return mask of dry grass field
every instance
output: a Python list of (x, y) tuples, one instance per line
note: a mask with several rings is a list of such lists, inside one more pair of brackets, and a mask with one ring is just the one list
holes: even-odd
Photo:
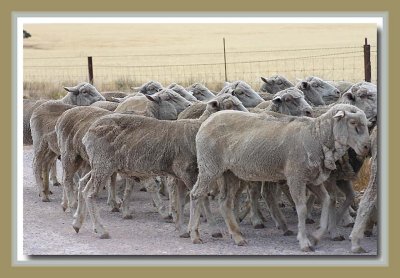
[(225, 78), (223, 47), (223, 37), (226, 41), (227, 79), (231, 81), (239, 79), (245, 80), (257, 90), (260, 85), (260, 76), (270, 76), (274, 74), (281, 74), (292, 80), (310, 75), (316, 75), (329, 80), (339, 80), (358, 81), (363, 79), (363, 52), (364, 37), (371, 45), (372, 79), (376, 83), (376, 51), (377, 29), (374, 24), (31, 24), (23, 26), (33, 37), (24, 40), (24, 95), (31, 98), (50, 97), (58, 97), (62, 95), (61, 86), (87, 80), (87, 56), (93, 56), (94, 83), (101, 90), (129, 90), (130, 86), (137, 85), (153, 79), (161, 82), (165, 85), (175, 82), (185, 85), (195, 82), (202, 82), (214, 90), (219, 90)]

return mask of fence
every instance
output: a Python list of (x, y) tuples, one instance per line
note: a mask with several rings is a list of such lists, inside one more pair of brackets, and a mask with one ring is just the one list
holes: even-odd
[(318, 76), (326, 80), (358, 82), (369, 78), (372, 82), (377, 83), (377, 46), (369, 46), (365, 39), (365, 45), (324, 48), (280, 49), (253, 51), (225, 51), (225, 43), (220, 52), (196, 53), (184, 53), (149, 55), (134, 54), (130, 55), (125, 55), (78, 57), (33, 57), (24, 59), (24, 84), (45, 83), (52, 83), (57, 85), (70, 85), (77, 82), (92, 81), (101, 91), (108, 90), (125, 90), (132, 86), (139, 85), (149, 80), (156, 80), (165, 85), (175, 82), (186, 86), (196, 82), (201, 82), (217, 91), (222, 85), (223, 81), (244, 80), (257, 90), (261, 84), (260, 76), (267, 77), (278, 73), (285, 76), (292, 81), (312, 75)]

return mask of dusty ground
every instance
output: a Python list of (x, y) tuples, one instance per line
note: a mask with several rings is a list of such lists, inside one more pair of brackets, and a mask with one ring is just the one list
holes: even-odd
[[(241, 229), (248, 242), (248, 246), (242, 247), (235, 246), (228, 233), (222, 218), (214, 204), (213, 208), (224, 238), (215, 240), (208, 231), (206, 222), (201, 224), (201, 233), (204, 244), (194, 246), (189, 239), (179, 238), (173, 223), (165, 223), (152, 205), (148, 193), (135, 190), (131, 207), (134, 211), (134, 216), (132, 220), (123, 220), (120, 213), (110, 212), (110, 208), (106, 204), (106, 195), (104, 191), (98, 200), (101, 210), (100, 214), (106, 227), (110, 233), (112, 239), (99, 239), (92, 231), (92, 225), (88, 217), (80, 232), (76, 234), (72, 227), (72, 213), (63, 212), (60, 205), (61, 201), (61, 187), (51, 187), (53, 194), (49, 203), (44, 203), (40, 201), (35, 185), (31, 167), (33, 154), (31, 146), (24, 146), (24, 153), (23, 183), (24, 191), (24, 241), (23, 246), (25, 255), (305, 255), (299, 248), (296, 236), (284, 237), (280, 231), (276, 229), (267, 211), (264, 208), (264, 214), (267, 220), (265, 229), (254, 230), (246, 217), (241, 225)], [(326, 235), (317, 247), (315, 252), (306, 255), (352, 255), (349, 251), (351, 245), (348, 239), (351, 229), (340, 227), (341, 233), (347, 238), (343, 242), (333, 242)], [(362, 245), (368, 252), (369, 256), (377, 254), (377, 233), (375, 229), (372, 237), (363, 239)], [(296, 213), (288, 206), (283, 209), (290, 229), (297, 232), (297, 220)], [(315, 230), (317, 224), (308, 225), (309, 232)], [(188, 221), (188, 210), (186, 210), (186, 221)], [(62, 171), (58, 167), (59, 176)], [(313, 219), (318, 219), (317, 213)]]

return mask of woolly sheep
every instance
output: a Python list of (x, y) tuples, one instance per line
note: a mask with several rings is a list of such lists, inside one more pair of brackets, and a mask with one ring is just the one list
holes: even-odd
[[(105, 116), (97, 120), (89, 129), (82, 141), (86, 148), (90, 164), (91, 170), (84, 178), (88, 180), (79, 200), (77, 216), (74, 221), (73, 227), (78, 232), (84, 220), (86, 206), (82, 205), (84, 197), (95, 228), (101, 238), (108, 238), (109, 234), (102, 225), (98, 215), (98, 210), (95, 200), (98, 190), (111, 175), (116, 172), (132, 177), (143, 178), (160, 175), (171, 175), (181, 180), (181, 185), (192, 188), (197, 176), (197, 165), (195, 141), (196, 134), (202, 122), (212, 113), (225, 108), (247, 111), (237, 98), (229, 95), (224, 95), (209, 102), (208, 107), (201, 118), (175, 121), (163, 121), (145, 117), (130, 115), (120, 115), (116, 114)], [(208, 223), (212, 225), (212, 215), (207, 215)]]
[(54, 132), (54, 128), (57, 120), (60, 115), (67, 110), (77, 105), (80, 106), (87, 106), (97, 101), (104, 100), (104, 98), (93, 85), (83, 82), (74, 87), (63, 87), (68, 93), (62, 100), (48, 101), (44, 103), (35, 109), (31, 117), (30, 122), (32, 134), (34, 154), (33, 165), (33, 169), (37, 185), (39, 188), (42, 201), (49, 201), (48, 194), (49, 196), (48, 176), (49, 168), (55, 160), (49, 159), (47, 156), (51, 155), (53, 149), (57, 146), (57, 142), (53, 140), (55, 136), (49, 136), (50, 133)]
[[(305, 227), (306, 209), (306, 187), (322, 199), (322, 211), (320, 227), (313, 236), (315, 243), (320, 239), (327, 229), (329, 208), (332, 204), (329, 200), (329, 195), (322, 184), (335, 168), (335, 161), (344, 155), (347, 149), (351, 146), (359, 155), (365, 155), (369, 150), (370, 145), (365, 114), (359, 109), (350, 105), (340, 104), (334, 106), (325, 114), (316, 119), (303, 117), (297, 118), (288, 116), (278, 119), (265, 115), (239, 112), (235, 111), (222, 111), (211, 116), (202, 125), (196, 137), (196, 144), (199, 172), (198, 179), (190, 195), (191, 200), (189, 230), (191, 238), (193, 243), (201, 243), (198, 229), (199, 225), (199, 206), (207, 194), (209, 184), (222, 177), (229, 181), (231, 176), (250, 181), (274, 181), (287, 180), (291, 194), (295, 202), (298, 215), (298, 238), (301, 250), (306, 251), (313, 251), (313, 245), (307, 236)], [(238, 225), (232, 211), (232, 203), (238, 186), (235, 182), (229, 183), (225, 182), (226, 191), (220, 205), (223, 216), (230, 232), (236, 244), (240, 245), (247, 244), (240, 232)]]

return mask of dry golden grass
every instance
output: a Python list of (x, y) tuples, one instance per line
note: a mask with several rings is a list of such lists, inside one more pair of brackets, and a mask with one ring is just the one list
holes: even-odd
[[(130, 86), (135, 86), (150, 80), (157, 80), (166, 85), (173, 82), (188, 85), (194, 82), (203, 82), (212, 89), (217, 90), (221, 87), (224, 80), (224, 63), (222, 37), (226, 38), (228, 80), (244, 80), (258, 90), (260, 83), (260, 76), (269, 76), (275, 74), (282, 74), (292, 80), (310, 75), (316, 75), (326, 79), (337, 80), (360, 81), (363, 77), (363, 60), (362, 47), (365, 36), (374, 47), (377, 39), (377, 27), (372, 24), (31, 24), (23, 27), (33, 36), (24, 40), (24, 69), (25, 95), (54, 95), (63, 84), (73, 85), (78, 82), (87, 81), (87, 56), (93, 56), (94, 70), (94, 83), (100, 91), (111, 90), (128, 90)], [(371, 54), (372, 62), (372, 79), (376, 82), (376, 52)], [(312, 57), (344, 52), (353, 52), (334, 56)], [(298, 50), (298, 49), (324, 48), (320, 50)], [(295, 57), (309, 57), (298, 59), (290, 59)], [(265, 61), (261, 62), (243, 63), (250, 61)], [(36, 88), (41, 87), (41, 91)]]

